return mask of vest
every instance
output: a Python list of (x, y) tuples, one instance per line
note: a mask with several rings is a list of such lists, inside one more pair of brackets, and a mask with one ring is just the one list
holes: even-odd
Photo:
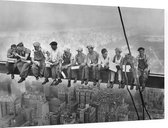
[(34, 51), (34, 60), (37, 61), (41, 61), (45, 60), (44, 54), (43, 54), (41, 50), (37, 51)]
[[(25, 57), (26, 53), (26, 51), (27, 49), (25, 48), (26, 50), (19, 51), (17, 51), (18, 54), (24, 57)], [(27, 60), (31, 60), (30, 53), (29, 54), (27, 58)], [(19, 57), (18, 59), (20, 59)]]
[(65, 55), (64, 53), (63, 58), (63, 64), (61, 65), (66, 65), (71, 63), (71, 54), (69, 55)]
[(120, 65), (122, 57), (120, 55), (120, 59), (118, 60), (116, 55), (115, 54), (113, 61), (115, 63), (118, 65)]
[(143, 70), (148, 67), (147, 60), (146, 59), (146, 55), (145, 58), (142, 59), (138, 58), (138, 67), (139, 69), (143, 69)]

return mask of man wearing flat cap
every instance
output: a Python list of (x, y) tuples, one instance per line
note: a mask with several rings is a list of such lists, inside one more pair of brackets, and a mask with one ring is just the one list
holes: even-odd
[(41, 84), (45, 84), (50, 81), (48, 79), (50, 75), (50, 70), (51, 72), (51, 73), (53, 81), (51, 85), (57, 85), (62, 82), (61, 77), (60, 79), (61, 68), (62, 58), (61, 53), (58, 49), (57, 46), (57, 42), (55, 41), (53, 41), (50, 43), (51, 49), (48, 53), (48, 55), (45, 69), (44, 74), (45, 79), (43, 83)]
[(38, 42), (34, 42), (33, 44), (34, 48), (31, 55), (32, 57), (32, 64), (33, 62), (32, 68), (32, 72), (34, 76), (35, 76), (38, 81), (39, 77), (42, 77), (44, 73), (45, 63), (45, 52), (41, 47), (40, 43)]
[(62, 65), (62, 71), (67, 73), (68, 83), (68, 87), (72, 86), (71, 85), (71, 66), (74, 60), (71, 53), (69, 48), (65, 48), (62, 59), (63, 59), (62, 62), (63, 60)]
[(142, 86), (142, 92), (145, 88), (145, 87), (148, 77), (150, 69), (149, 66), (149, 60), (146, 54), (145, 53), (145, 48), (141, 47), (139, 47), (138, 50), (139, 54), (136, 59), (137, 61), (137, 66), (139, 78), (140, 86)]
[(114, 82), (115, 78), (115, 74), (117, 74), (118, 78), (117, 76), (119, 84), (119, 88), (122, 88), (120, 87), (124, 88), (123, 79), (122, 81), (123, 77), (122, 79), (122, 73), (123, 59), (122, 54), (121, 56), (122, 50), (119, 48), (115, 48), (115, 56), (113, 58), (113, 63), (115, 63), (116, 64), (117, 72), (113, 72), (112, 70), (111, 75), (111, 77), (110, 82), (111, 80), (110, 84), (111, 82), (111, 87), (113, 87)]
[(7, 55), (8, 60), (6, 64), (6, 65), (8, 72), (7, 74), (11, 74), (11, 78), (14, 79), (14, 71), (16, 67), (15, 61), (17, 58), (15, 55), (15, 54), (17, 51), (17, 46), (14, 44), (12, 44), (10, 48), (9, 50), (8, 48)]
[(85, 68), (87, 68), (86, 63), (86, 59), (87, 61), (86, 56), (83, 52), (83, 48), (78, 48), (77, 51), (78, 52), (75, 57), (74, 64), (75, 66), (79, 66), (79, 69), (73, 70), (72, 69), (72, 73), (75, 79), (74, 82), (75, 84), (77, 81), (77, 76), (79, 75), (81, 79), (81, 84), (85, 83), (84, 82), (84, 80), (88, 79), (87, 78), (85, 74)]
[(14, 55), (17, 56), (18, 60), (16, 66), (17, 64), (18, 71), (19, 69), (21, 79), (17, 82), (20, 83), (24, 81), (28, 75), (31, 64), (31, 56), (30, 58), (31, 50), (29, 49), (24, 47), (24, 45), (21, 41), (17, 46), (17, 53)]
[(90, 68), (92, 70), (93, 82), (94, 87), (97, 83), (98, 81), (99, 83), (99, 73), (98, 66), (99, 54), (95, 51), (94, 50), (94, 46), (90, 45), (88, 45), (87, 48), (88, 48), (87, 61), (87, 68), (85, 68), (86, 79), (85, 84), (86, 86), (88, 84), (89, 76), (89, 70)]

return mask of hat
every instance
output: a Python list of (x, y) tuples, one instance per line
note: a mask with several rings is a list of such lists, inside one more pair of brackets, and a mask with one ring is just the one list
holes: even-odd
[(123, 51), (119, 48), (116, 48), (115, 51), (117, 51), (121, 53)]
[(83, 51), (83, 48), (78, 48), (77, 51)]
[(33, 45), (34, 46), (38, 47), (39, 45), (40, 47), (40, 43), (38, 42), (34, 42)]
[(17, 44), (17, 47), (22, 47), (23, 45), (23, 43), (21, 42)]
[(139, 47), (137, 51), (143, 50), (144, 52), (145, 48), (141, 47)]
[(52, 45), (57, 45), (57, 42), (55, 41), (53, 41), (49, 44)]
[(104, 47), (101, 51), (102, 55), (103, 54), (107, 52), (107, 49), (105, 48)]
[(66, 52), (70, 52), (70, 48), (65, 48), (64, 51)]
[(92, 45), (87, 45), (88, 50), (89, 49), (92, 48), (93, 50), (94, 46)]
[(12, 44), (11, 47), (17, 47), (16, 44)]

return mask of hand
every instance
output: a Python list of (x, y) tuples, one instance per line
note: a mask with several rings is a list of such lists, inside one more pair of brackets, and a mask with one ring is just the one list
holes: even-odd
[(82, 63), (81, 66), (85, 66), (85, 63)]
[(15, 56), (17, 56), (19, 55), (15, 52), (13, 52), (14, 57)]
[(34, 64), (38, 66), (40, 66), (40, 63), (37, 61), (33, 61)]
[(121, 69), (119, 65), (116, 66), (117, 70), (120, 70)]

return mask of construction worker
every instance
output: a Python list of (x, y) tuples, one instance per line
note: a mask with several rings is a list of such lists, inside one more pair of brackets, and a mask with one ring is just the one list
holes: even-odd
[[(130, 72), (132, 73), (132, 77), (131, 82), (132, 83), (130, 89), (131, 91), (134, 87), (135, 86), (136, 86), (136, 90), (140, 89), (139, 88), (139, 84), (138, 73), (137, 67), (136, 64), (137, 66), (137, 61), (135, 57), (134, 57), (129, 53), (127, 54), (126, 54), (123, 60), (123, 64), (125, 67), (129, 65), (130, 67)], [(125, 80), (128, 82), (127, 80), (129, 79)], [(128, 84), (127, 82), (126, 84)]]
[(19, 69), (21, 79), (17, 82), (20, 83), (24, 81), (28, 75), (31, 64), (31, 60), (30, 53), (31, 55), (31, 50), (27, 48), (26, 49), (21, 41), (17, 46), (17, 53), (15, 53), (15, 56), (19, 58), (18, 59), (16, 66), (17, 64), (18, 71)]
[(101, 54), (99, 58), (98, 64), (98, 68), (100, 72), (100, 76), (99, 85), (102, 80), (102, 76), (104, 72), (108, 73), (108, 84), (112, 84), (109, 79), (110, 72), (109, 69), (109, 64), (111, 59), (110, 58), (108, 55), (108, 52), (106, 48), (104, 48), (101, 50)]
[(76, 56), (75, 55), (74, 66), (79, 66), (79, 69), (73, 70), (72, 71), (74, 78), (75, 78), (74, 83), (78, 82), (77, 81), (77, 74), (79, 74), (81, 78), (81, 84), (82, 84), (85, 82), (83, 81), (87, 79), (85, 73), (85, 68), (88, 68), (86, 67), (86, 63), (87, 59), (86, 56), (83, 52), (83, 48), (78, 48), (77, 51), (78, 52)]
[(39, 77), (42, 77), (44, 73), (45, 63), (45, 52), (41, 47), (39, 42), (34, 42), (33, 44), (34, 48), (32, 54), (32, 64), (33, 62), (32, 68), (32, 72), (34, 76), (35, 76), (38, 81)]
[(98, 63), (99, 58), (99, 54), (95, 51), (94, 50), (94, 46), (90, 45), (88, 45), (87, 48), (88, 48), (87, 61), (87, 65), (85, 69), (86, 79), (87, 77), (85, 84), (86, 86), (88, 84), (89, 76), (89, 69), (91, 69), (93, 78), (93, 85), (95, 86), (97, 83), (99, 79)]
[(60, 52), (57, 47), (57, 42), (55, 41), (53, 41), (50, 43), (51, 49), (48, 53), (47, 51), (47, 57), (48, 55), (45, 68), (44, 73), (45, 80), (44, 81), (42, 84), (45, 84), (50, 81), (48, 79), (50, 75), (50, 70), (51, 72), (51, 74), (53, 81), (51, 85), (51, 86), (53, 85), (57, 85), (62, 82), (61, 78), (60, 77), (61, 69), (62, 57)]
[(69, 48), (66, 48), (64, 51), (62, 59), (63, 59), (62, 62), (63, 60), (62, 65), (62, 71), (67, 73), (67, 74), (68, 78), (67, 76), (68, 80), (68, 87), (72, 86), (71, 85), (71, 66), (73, 62), (74, 59), (73, 58)]
[(145, 53), (145, 48), (141, 47), (139, 47), (138, 50), (139, 54), (136, 59), (137, 61), (137, 66), (138, 70), (139, 80), (140, 86), (142, 86), (142, 92), (145, 88), (146, 82), (148, 78), (149, 72), (150, 71), (149, 68), (149, 60)]
[[(113, 59), (113, 63), (117, 64), (116, 65), (117, 71), (118, 80), (119, 84), (119, 88), (123, 87), (123, 88), (125, 87), (121, 85), (123, 85), (122, 80), (122, 72), (123, 58), (121, 55), (122, 50), (120, 48), (116, 48), (115, 51), (115, 55)], [(111, 81), (113, 85), (115, 78), (115, 74), (117, 73), (113, 72), (111, 74)]]
[(14, 44), (12, 44), (10, 49), (8, 49), (7, 53), (7, 57), (8, 59), (6, 65), (8, 71), (7, 74), (11, 74), (11, 79), (14, 79), (14, 71), (16, 67), (15, 60), (17, 57), (16, 58), (15, 54), (17, 51), (17, 46)]

